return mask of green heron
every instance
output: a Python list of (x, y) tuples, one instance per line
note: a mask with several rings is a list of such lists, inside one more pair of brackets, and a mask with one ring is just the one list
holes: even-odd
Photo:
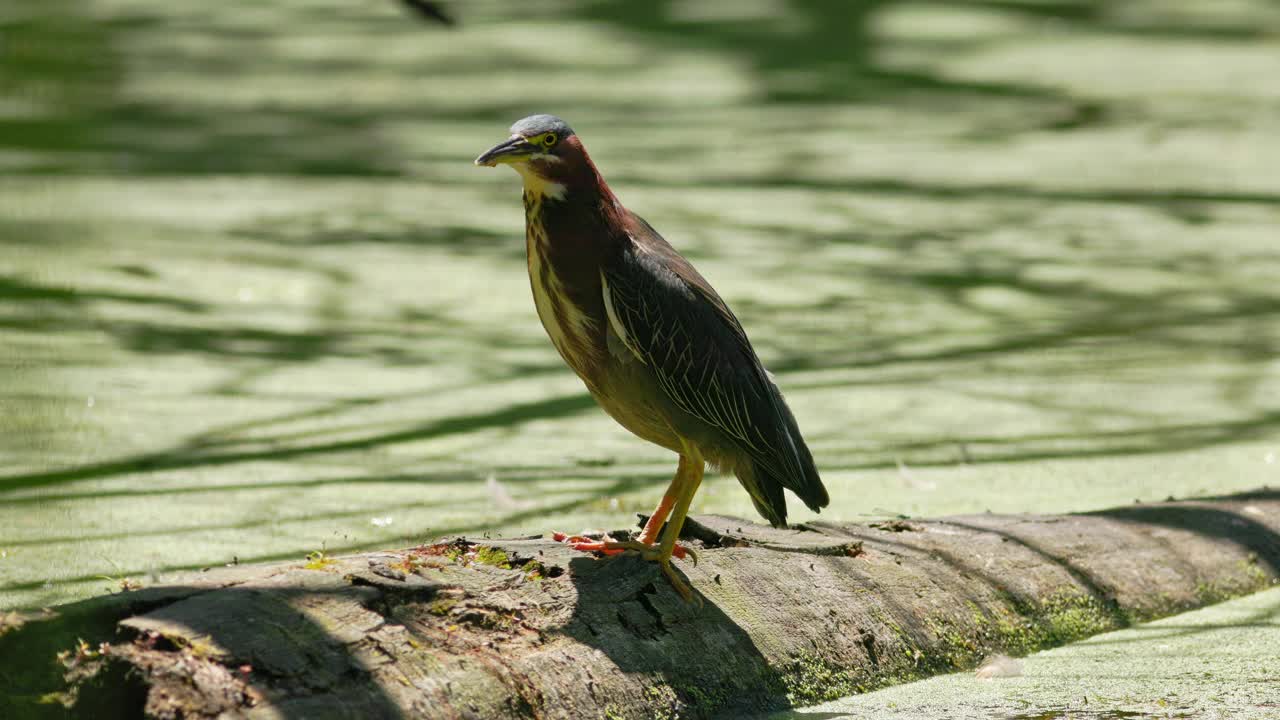
[(635, 542), (570, 538), (576, 549), (611, 554), (632, 550), (659, 564), (678, 592), (688, 600), (692, 594), (671, 567), (671, 556), (686, 556), (677, 539), (708, 462), (737, 476), (759, 513), (775, 527), (786, 524), (785, 487), (816, 512), (830, 501), (795, 419), (771, 375), (764, 369), (739, 321), (708, 282), (644, 220), (624, 207), (606, 184), (574, 131), (559, 117), (535, 114), (512, 125), (510, 137), (474, 160), (480, 166), (512, 165), (523, 181), (528, 267), (537, 314), (556, 348), (603, 409), (631, 433), (679, 454), (678, 468), (667, 491)]

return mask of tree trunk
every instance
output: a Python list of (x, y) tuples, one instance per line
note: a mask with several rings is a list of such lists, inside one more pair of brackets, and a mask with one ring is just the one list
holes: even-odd
[(654, 565), (628, 555), (601, 561), (547, 539), (459, 540), (432, 546), (280, 565), (232, 568), (199, 574), (185, 584), (126, 592), (0, 622), (0, 682), (11, 687), (0, 701), (0, 716), (335, 718), (640, 718), (725, 716), (815, 702), (938, 673), (972, 667), (988, 653), (1021, 654), (1264, 588), (1280, 575), (1280, 492), (1267, 490), (1222, 498), (1126, 507), (1097, 513), (1064, 516), (984, 515), (865, 524), (814, 523), (780, 531), (731, 518), (699, 517), (687, 534), (700, 562), (677, 561), (703, 604), (684, 604)]

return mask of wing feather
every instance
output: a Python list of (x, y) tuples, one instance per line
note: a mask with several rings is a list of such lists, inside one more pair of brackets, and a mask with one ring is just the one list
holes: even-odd
[(715, 427), (790, 488), (800, 493), (809, 484), (805, 467), (787, 425), (790, 414), (757, 357), (740, 323), (707, 282), (664, 241), (656, 248), (627, 245), (613, 262), (605, 264), (602, 275), (607, 315), (617, 334), (640, 361), (652, 369), (663, 392), (683, 411)]

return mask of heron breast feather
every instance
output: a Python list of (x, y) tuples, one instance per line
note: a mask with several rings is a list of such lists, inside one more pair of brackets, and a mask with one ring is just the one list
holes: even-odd
[(588, 357), (592, 347), (591, 337), (596, 330), (596, 321), (573, 301), (549, 257), (546, 231), (535, 215), (531, 213), (528, 225), (528, 257), (530, 281), (538, 316), (552, 342), (565, 360), (580, 376), (585, 374)]

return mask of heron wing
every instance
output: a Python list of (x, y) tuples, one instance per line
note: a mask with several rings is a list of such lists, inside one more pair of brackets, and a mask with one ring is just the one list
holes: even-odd
[(804, 442), (791, 434), (794, 422), (779, 393), (757, 357), (740, 323), (707, 281), (642, 219), (640, 229), (652, 235), (641, 242), (624, 243), (620, 253), (604, 266), (602, 274), (606, 310), (614, 330), (628, 350), (651, 369), (665, 395), (681, 410), (720, 430), (786, 486), (804, 497), (809, 481), (796, 444)]

